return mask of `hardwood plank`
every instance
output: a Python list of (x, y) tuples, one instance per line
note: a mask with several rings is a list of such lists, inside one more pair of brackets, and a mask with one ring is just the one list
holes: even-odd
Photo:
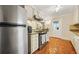
[(62, 39), (60, 38), (52, 37), (48, 38), (50, 39), (46, 45), (40, 49), (36, 50), (33, 54), (76, 54), (76, 52), (71, 42), (72, 41)]

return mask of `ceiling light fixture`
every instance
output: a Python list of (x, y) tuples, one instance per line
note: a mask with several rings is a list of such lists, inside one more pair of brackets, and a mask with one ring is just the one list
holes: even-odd
[(56, 13), (57, 12), (60, 10), (61, 6), (62, 5), (57, 5), (56, 9)]

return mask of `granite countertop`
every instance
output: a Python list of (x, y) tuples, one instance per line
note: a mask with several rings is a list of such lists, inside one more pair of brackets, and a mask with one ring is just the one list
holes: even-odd
[(34, 34), (38, 34), (42, 35), (47, 33), (48, 31), (48, 29), (44, 29), (38, 30), (35, 29), (34, 31), (34, 28), (32, 33), (27, 33), (31, 35)]

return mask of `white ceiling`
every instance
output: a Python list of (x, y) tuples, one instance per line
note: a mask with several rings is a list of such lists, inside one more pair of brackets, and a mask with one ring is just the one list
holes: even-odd
[(73, 12), (75, 7), (74, 5), (61, 5), (61, 7), (59, 11), (57, 13), (56, 11), (57, 5), (33, 5), (32, 7), (39, 11), (40, 12), (45, 14), (52, 15), (52, 16), (55, 15), (60, 15), (68, 13)]
[(41, 10), (46, 10), (51, 7), (55, 8), (57, 6), (53, 5), (54, 6), (50, 5), (35, 5), (32, 7), (38, 8), (36, 9), (43, 11)]

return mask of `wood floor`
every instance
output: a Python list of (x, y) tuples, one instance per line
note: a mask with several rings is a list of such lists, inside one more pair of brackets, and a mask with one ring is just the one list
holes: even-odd
[(64, 40), (60, 38), (52, 37), (51, 37), (49, 41), (45, 44), (44, 45), (43, 47), (39, 49), (32, 53), (35, 54), (76, 54), (76, 52), (71, 42), (72, 41), (66, 40)]

